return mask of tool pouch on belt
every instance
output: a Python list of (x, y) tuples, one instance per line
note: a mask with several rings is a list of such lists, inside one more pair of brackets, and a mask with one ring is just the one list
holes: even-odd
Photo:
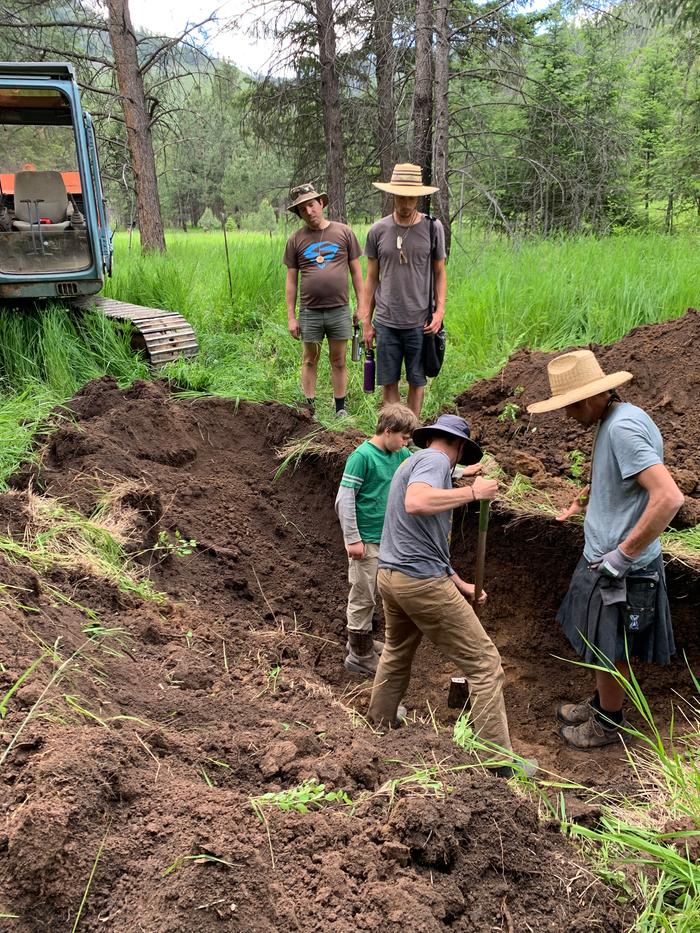
[(652, 625), (655, 619), (659, 585), (659, 574), (653, 571), (647, 572), (628, 573), (625, 578), (627, 594), (625, 603), (620, 608), (623, 624), (628, 634), (639, 634)]

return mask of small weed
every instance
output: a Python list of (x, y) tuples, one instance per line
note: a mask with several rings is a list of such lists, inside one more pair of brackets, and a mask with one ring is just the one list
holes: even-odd
[(577, 484), (581, 485), (584, 468), (585, 456), (583, 452), (577, 448), (569, 452), (569, 458), (570, 464), (569, 471), (569, 475)]
[(277, 681), (282, 669), (280, 664), (274, 666), (267, 672), (266, 677), (269, 687), (272, 693), (275, 693), (277, 688)]
[(8, 702), (12, 696), (19, 688), (22, 684), (41, 664), (48, 655), (43, 652), (16, 680), (5, 694), (0, 701), (0, 719), (4, 719), (8, 713)]
[(153, 552), (160, 552), (168, 556), (173, 556), (178, 558), (182, 558), (191, 555), (199, 542), (193, 538), (189, 539), (183, 536), (177, 528), (174, 533), (174, 541), (167, 530), (161, 530), (156, 543), (153, 548)]
[(280, 792), (271, 792), (249, 799), (254, 810), (261, 822), (265, 822), (263, 810), (267, 808), (275, 808), (285, 811), (292, 811), (302, 813), (308, 813), (314, 809), (320, 809), (330, 804), (339, 802), (345, 805), (352, 806), (352, 799), (343, 791), (325, 791), (325, 784), (312, 780), (308, 780), (299, 785)]
[(511, 402), (507, 402), (497, 417), (498, 422), (504, 422), (508, 420), (515, 421), (520, 410), (520, 406), (518, 404)]
[(214, 781), (210, 778), (207, 772), (204, 767), (200, 767), (200, 771), (205, 782), (210, 789), (216, 786)]
[(525, 389), (525, 387), (521, 385), (519, 385), (514, 388), (512, 393), (515, 397), (519, 397), (524, 393)]
[(78, 927), (82, 913), (86, 903), (98, 864), (102, 855), (111, 824), (111, 820), (107, 826), (96, 855), (90, 873), (72, 928), (71, 933), (75, 933)]

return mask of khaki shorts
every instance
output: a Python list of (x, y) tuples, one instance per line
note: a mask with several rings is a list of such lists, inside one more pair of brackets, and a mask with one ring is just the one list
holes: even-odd
[(301, 307), (299, 311), (299, 323), (303, 343), (322, 343), (324, 336), (331, 340), (349, 340), (352, 336), (352, 321), (349, 304), (337, 307), (324, 309), (310, 309)]

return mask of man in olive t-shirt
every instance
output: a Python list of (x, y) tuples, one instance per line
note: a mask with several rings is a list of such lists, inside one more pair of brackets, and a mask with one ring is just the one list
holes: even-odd
[[(304, 184), (290, 190), (293, 200), (288, 209), (302, 218), (304, 225), (291, 236), (286, 245), (283, 261), (287, 268), (285, 291), (290, 335), (303, 341), (301, 381), (304, 396), (313, 410), (315, 403), (318, 361), (324, 336), (328, 338), (329, 357), (336, 412), (339, 417), (346, 416), (345, 405), (347, 386), (346, 354), (348, 340), (351, 336), (351, 316), (348, 301), (348, 271), (351, 277), (357, 301), (361, 299), (363, 283), (360, 261), (361, 249), (356, 237), (347, 225), (324, 218), (323, 209), (328, 202), (327, 194), (316, 192), (313, 184)], [(299, 318), (295, 317), (299, 280), (300, 286)]]

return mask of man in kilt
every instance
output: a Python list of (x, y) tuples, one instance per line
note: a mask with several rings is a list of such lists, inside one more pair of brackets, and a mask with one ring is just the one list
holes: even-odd
[(589, 750), (619, 741), (628, 724), (623, 715), (624, 689), (620, 679), (629, 675), (628, 659), (633, 657), (645, 662), (667, 664), (675, 650), (659, 537), (685, 500), (663, 462), (663, 441), (657, 426), (645, 411), (620, 399), (615, 389), (633, 379), (632, 373), (621, 371), (606, 376), (591, 350), (577, 350), (555, 358), (547, 365), (552, 397), (527, 406), (532, 414), (562, 409), (580, 424), (595, 428), (590, 484), (558, 518), (562, 520), (585, 511), (583, 555), (576, 568), (557, 618), (573, 647), (585, 661), (620, 673), (596, 670), (596, 691), (590, 699), (559, 705), (560, 735), (573, 747)]

